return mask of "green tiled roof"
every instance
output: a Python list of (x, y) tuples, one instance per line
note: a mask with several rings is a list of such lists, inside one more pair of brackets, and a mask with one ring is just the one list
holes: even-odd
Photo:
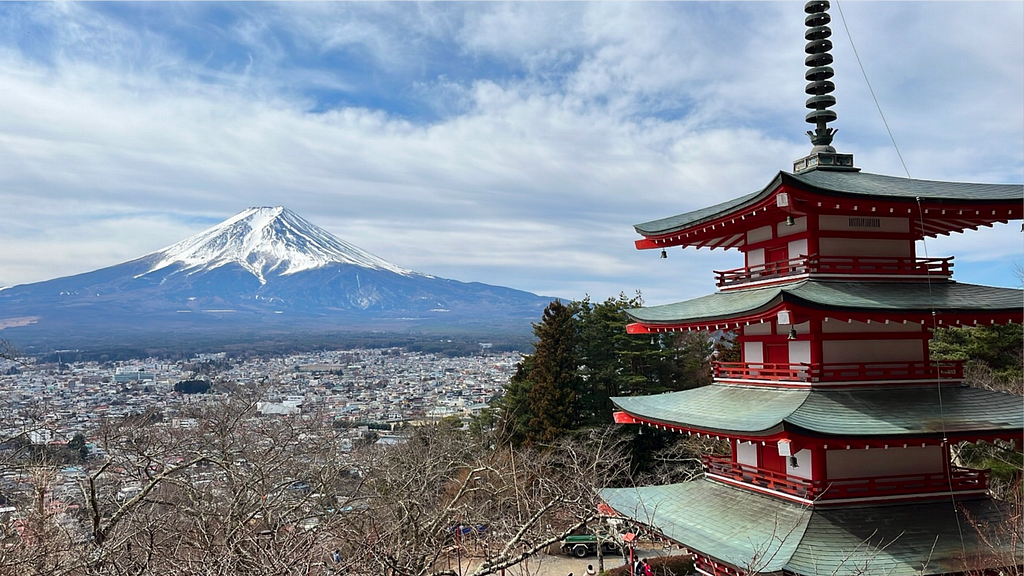
[(941, 399), (934, 387), (896, 387), (836, 390), (819, 389), (803, 390), (713, 384), (696, 389), (649, 396), (619, 397), (611, 399), (618, 408), (635, 417), (657, 422), (713, 432), (758, 435), (768, 435), (784, 429), (813, 435), (846, 438), (892, 437), (895, 443), (901, 437), (913, 437), (1015, 431), (1024, 428), (1024, 412), (1017, 397), (997, 392), (963, 386), (942, 387)]
[(797, 411), (807, 398), (809, 390), (776, 389), (713, 384), (689, 390), (654, 395), (612, 398), (613, 403), (620, 409), (634, 416), (664, 423), (722, 432), (761, 433), (765, 434), (780, 431), (783, 423), (790, 415)]
[(723, 214), (729, 213), (735, 208), (761, 200), (767, 194), (766, 190), (741, 196), (732, 200), (701, 209), (648, 222), (634, 225), (634, 229), (641, 234), (649, 234), (654, 235), (676, 230), (705, 221), (713, 219)]
[(798, 174), (781, 173), (784, 181), (794, 181), (826, 193), (835, 194), (869, 196), (887, 199), (903, 199), (913, 201), (919, 198), (923, 201), (987, 202), (1024, 201), (1024, 187), (1020, 184), (993, 184), (948, 182), (912, 179), (859, 172), (819, 170), (813, 170)]
[(754, 550), (765, 550), (766, 563), (758, 564), (764, 574), (780, 570), (795, 553), (811, 515), (810, 510), (804, 506), (732, 488), (703, 479), (671, 485), (634, 488), (606, 489), (600, 492), (601, 499), (619, 513), (628, 516), (692, 550), (704, 553), (739, 567), (748, 567)]
[(1019, 397), (992, 391), (964, 386), (942, 388), (941, 401), (936, 388), (928, 387), (896, 388), (892, 389), (824, 390), (811, 392), (804, 403), (786, 419), (787, 423), (807, 430), (843, 436), (892, 436), (930, 434), (954, 434), (987, 431), (1019, 431), (1024, 425), (1024, 411)]
[(721, 292), (678, 303), (627, 310), (627, 314), (636, 321), (652, 324), (670, 324), (730, 319), (769, 309), (782, 302), (789, 302), (815, 308), (870, 312), (877, 311), (929, 312), (933, 309), (940, 313), (952, 313), (972, 311), (1021, 311), (1024, 293), (1021, 289), (993, 287), (942, 281), (933, 283), (849, 282), (818, 280), (805, 280), (796, 283), (765, 288)]
[(634, 225), (635, 230), (640, 234), (649, 236), (669, 233), (721, 217), (740, 207), (759, 202), (770, 195), (782, 184), (788, 184), (831, 196), (866, 197), (892, 201), (916, 201), (919, 197), (922, 202), (991, 203), (1024, 201), (1024, 186), (1017, 184), (983, 184), (919, 180), (859, 172), (845, 171), (813, 170), (798, 174), (781, 172), (762, 190), (716, 205), (669, 217)]
[(786, 571), (793, 574), (851, 576), (858, 574), (881, 574), (903, 576), (942, 574), (964, 570), (963, 554), (982, 561), (982, 566), (997, 567), (1022, 562), (1019, 531), (1014, 542), (1006, 525), (1011, 521), (998, 503), (986, 498), (959, 501), (955, 506), (947, 500), (937, 502), (837, 508), (810, 508), (704, 479), (674, 485), (602, 490), (600, 497), (616, 511), (650, 527), (686, 547), (741, 568), (753, 568), (763, 573)]

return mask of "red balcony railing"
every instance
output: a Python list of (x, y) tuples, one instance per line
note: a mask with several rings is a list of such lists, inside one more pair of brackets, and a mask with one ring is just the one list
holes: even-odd
[(947, 278), (952, 275), (953, 257), (941, 258), (854, 257), (812, 256), (802, 255), (792, 259), (723, 271), (715, 271), (717, 287), (725, 287), (754, 281), (767, 280), (803, 274), (836, 275), (847, 275), (852, 276), (869, 275), (931, 276)]
[(737, 362), (720, 362), (716, 361), (712, 363), (715, 379), (741, 379), (764, 380), (784, 382), (810, 382), (810, 377), (809, 371), (810, 365), (806, 364)]
[(735, 462), (722, 457), (704, 456), (705, 469), (710, 474), (810, 500), (821, 500), (882, 497), (896, 495), (907, 495), (986, 490), (989, 470), (981, 470), (952, 467), (949, 478), (945, 473), (908, 474), (861, 478), (845, 478), (821, 480), (810, 480)]
[(713, 362), (715, 379), (738, 379), (761, 380), (784, 382), (830, 382), (853, 381), (908, 380), (963, 380), (963, 361), (948, 361), (932, 362), (918, 361), (916, 362), (875, 362), (853, 363), (811, 364), (806, 363), (790, 364), (734, 362)]
[(806, 499), (812, 499), (816, 497), (814, 483), (809, 480), (788, 475), (784, 473), (771, 471), (748, 465), (737, 463), (726, 458), (703, 455), (703, 462), (707, 473), (727, 478), (744, 483), (762, 487), (771, 490), (797, 496)]
[(953, 467), (948, 478), (945, 473), (910, 474), (870, 478), (858, 478), (832, 479), (822, 482), (815, 481), (816, 491), (824, 499), (833, 499), (933, 493), (951, 491), (955, 492), (983, 490), (987, 489), (988, 470), (981, 470)]

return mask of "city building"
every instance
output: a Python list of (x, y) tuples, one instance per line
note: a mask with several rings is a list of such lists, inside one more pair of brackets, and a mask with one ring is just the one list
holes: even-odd
[(630, 310), (630, 333), (650, 337), (684, 331), (734, 330), (742, 361), (715, 363), (713, 385), (653, 396), (616, 398), (615, 422), (728, 440), (732, 450), (728, 458), (705, 457), (703, 479), (671, 485), (603, 490), (602, 499), (619, 515), (629, 517), (693, 553), (699, 573), (716, 576), (756, 574), (819, 575), (883, 574), (893, 576), (956, 574), (1023, 564), (1020, 526), (987, 491), (988, 471), (955, 466), (950, 448), (964, 442), (1024, 442), (1024, 410), (1021, 398), (965, 385), (962, 362), (931, 362), (928, 345), (936, 328), (1023, 323), (1022, 290), (966, 284), (952, 280), (952, 257), (921, 258), (915, 244), (928, 238), (1023, 219), (1024, 186), (927, 181), (865, 173), (854, 166), (853, 157), (832, 148), (833, 96), (828, 1), (813, 1), (806, 4), (808, 122), (814, 124), (811, 154), (794, 162), (794, 173), (781, 172), (761, 190), (712, 207), (637, 225), (637, 248), (663, 250), (674, 246), (736, 249), (744, 255), (744, 267), (716, 272), (718, 292), (689, 301)]

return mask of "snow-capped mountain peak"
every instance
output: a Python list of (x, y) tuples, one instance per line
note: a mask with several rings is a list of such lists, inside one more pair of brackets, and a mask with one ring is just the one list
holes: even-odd
[(419, 274), (386, 261), (338, 238), (283, 207), (251, 207), (215, 226), (148, 256), (156, 260), (148, 274), (179, 263), (185, 271), (196, 269), (210, 269), (234, 263), (249, 271), (265, 284), (267, 274), (286, 275), (338, 263), (388, 271), (407, 276)]

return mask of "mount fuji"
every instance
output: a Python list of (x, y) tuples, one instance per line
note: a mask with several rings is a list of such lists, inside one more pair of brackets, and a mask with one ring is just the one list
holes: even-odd
[(439, 278), (397, 266), (338, 238), (283, 207), (254, 207), (176, 244), (125, 263), (77, 275), (0, 289), (0, 338), (35, 347), (61, 347), (124, 344), (161, 337), (165, 340), (221, 340), (242, 334), (272, 338), (355, 331), (451, 331), (527, 333), (551, 298), (503, 287)]

